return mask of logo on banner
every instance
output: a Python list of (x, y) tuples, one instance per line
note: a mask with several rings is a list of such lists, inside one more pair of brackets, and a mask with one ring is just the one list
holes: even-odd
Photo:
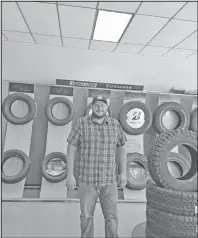
[(133, 108), (135, 109), (131, 109), (127, 114), (127, 116), (126, 120), (128, 125), (133, 128), (138, 128), (142, 127), (145, 121), (145, 116), (144, 112), (141, 109), (137, 108)]

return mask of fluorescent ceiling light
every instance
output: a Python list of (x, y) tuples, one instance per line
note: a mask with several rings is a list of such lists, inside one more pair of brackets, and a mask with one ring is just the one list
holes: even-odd
[(118, 42), (128, 23), (132, 16), (132, 14), (128, 14), (122, 13), (112, 12), (99, 10), (98, 16), (93, 37), (93, 40), (108, 41), (114, 42)]

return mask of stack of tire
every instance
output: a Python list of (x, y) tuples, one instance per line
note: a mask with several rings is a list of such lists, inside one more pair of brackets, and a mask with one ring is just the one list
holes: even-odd
[[(147, 164), (151, 179), (147, 182), (146, 191), (147, 204), (146, 211), (146, 237), (188, 237), (190, 238), (197, 237), (197, 216), (196, 212), (197, 200), (197, 133), (186, 129), (177, 129), (175, 130), (167, 131), (159, 135), (152, 143), (149, 150)], [(182, 145), (187, 148), (191, 155), (191, 166), (188, 172), (178, 179), (172, 176), (169, 171), (167, 166), (169, 152), (177, 145)]]

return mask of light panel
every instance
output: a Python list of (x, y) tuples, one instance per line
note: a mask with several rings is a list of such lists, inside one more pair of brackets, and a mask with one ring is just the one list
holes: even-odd
[(128, 14), (122, 13), (111, 12), (99, 10), (98, 17), (96, 23), (95, 29), (93, 37), (94, 40), (107, 41), (114, 42), (118, 42), (121, 36), (130, 20), (132, 16), (132, 14)]

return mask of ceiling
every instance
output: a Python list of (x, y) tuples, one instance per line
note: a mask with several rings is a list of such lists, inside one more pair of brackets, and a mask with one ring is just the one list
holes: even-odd
[[(148, 55), (154, 55), (175, 58), (189, 58), (197, 56), (197, 2), (2, 2), (2, 40), (7, 41), (14, 41), (26, 43), (49, 45), (84, 49), (91, 50), (133, 54)], [(97, 17), (99, 9), (103, 10), (127, 13), (132, 13), (133, 16), (124, 33), (118, 43), (92, 40)]]

